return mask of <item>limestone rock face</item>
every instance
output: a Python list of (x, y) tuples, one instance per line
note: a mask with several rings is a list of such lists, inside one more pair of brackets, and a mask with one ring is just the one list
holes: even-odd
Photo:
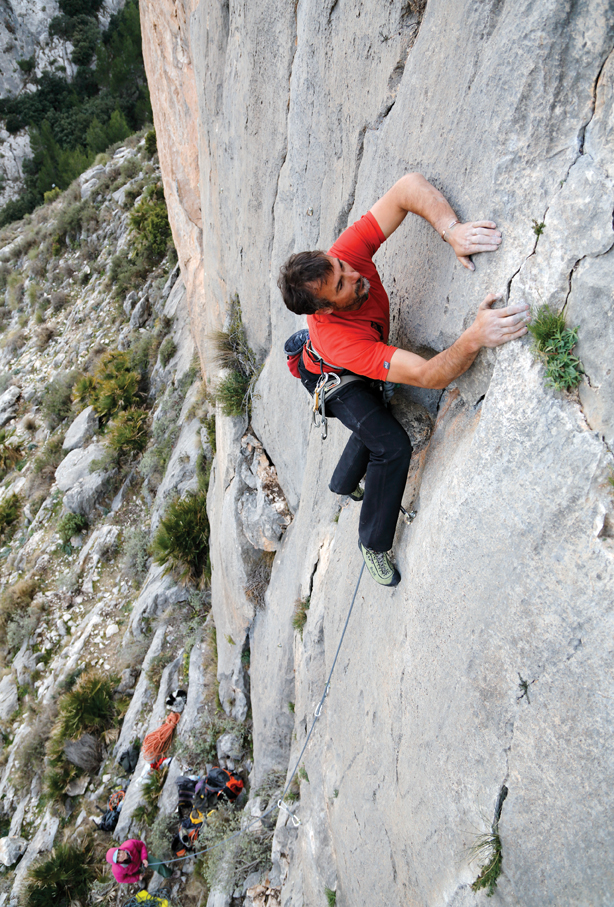
[(58, 488), (65, 493), (74, 487), (81, 480), (85, 480), (94, 474), (90, 472), (91, 464), (96, 460), (101, 458), (105, 452), (105, 446), (100, 442), (94, 442), (86, 447), (72, 450), (62, 461), (56, 469), (55, 478)]
[(0, 719), (7, 720), (11, 717), (18, 707), (19, 703), (17, 687), (14, 679), (11, 674), (7, 674), (0, 682)]
[(101, 748), (100, 741), (90, 734), (84, 734), (78, 740), (72, 741), (67, 741), (64, 745), (64, 753), (69, 762), (81, 769), (88, 772), (94, 772), (98, 770), (101, 760)]
[(79, 414), (70, 426), (67, 432), (62, 446), (64, 450), (71, 451), (77, 448), (82, 448), (85, 443), (93, 436), (98, 429), (99, 421), (97, 414), (92, 406), (88, 406)]
[[(337, 903), (476, 907), (485, 896), (470, 889), (480, 869), (468, 856), (476, 835), (489, 830), (503, 786), (508, 789), (499, 825), (504, 858), (496, 896), (508, 907), (607, 903), (614, 885), (610, 746), (612, 688), (608, 648), (614, 587), (614, 505), (607, 481), (612, 469), (612, 329), (614, 8), (610, 0), (529, 2), (352, 4), (267, 1), (238, 8), (203, 0), (158, 0), (143, 9), (144, 44), (171, 222), (186, 285), (195, 338), (207, 377), (216, 375), (207, 335), (223, 323), (227, 298), (238, 292), (249, 341), (265, 363), (256, 388), (251, 427), (275, 471), (293, 520), (279, 542), (263, 609), (256, 611), (245, 592), (256, 549), (239, 507), (248, 485), (241, 470), (241, 441), (249, 426), (217, 414), (217, 450), (208, 499), (212, 538), (212, 608), (218, 632), (220, 693), (238, 682), (241, 647), (250, 633), (250, 698), (254, 723), (254, 780), (295, 765), (321, 696), (361, 568), (356, 542), (360, 505), (337, 500), (328, 490), (329, 477), (348, 436), (344, 427), (332, 423), (326, 443), (310, 428), (307, 395), (285, 366), (282, 342), (304, 323), (284, 309), (276, 285), (279, 266), (292, 251), (327, 247), (406, 172), (419, 171), (445, 193), (461, 221), (491, 219), (501, 227), (504, 241), (496, 254), (476, 256), (474, 273), (463, 268), (432, 227), (410, 215), (375, 256), (391, 305), (392, 343), (428, 355), (446, 349), (472, 321), (486, 293), (564, 310), (586, 372), (576, 396), (549, 391), (528, 339), (481, 353), (472, 368), (444, 393), (406, 388), (395, 402), (415, 448), (405, 499), (418, 512), (413, 524), (399, 523), (394, 552), (403, 578), (396, 590), (382, 589), (363, 576), (328, 698), (303, 759), (310, 783), (301, 783), (300, 828), (281, 815), (272, 852), (282, 905), (319, 904), (325, 887), (337, 891)], [(310, 599), (302, 637), (291, 629), (295, 602)]]
[(28, 842), (24, 839), (20, 837), (9, 837), (0, 838), (0, 861), (4, 866), (11, 867), (21, 857), (25, 850)]

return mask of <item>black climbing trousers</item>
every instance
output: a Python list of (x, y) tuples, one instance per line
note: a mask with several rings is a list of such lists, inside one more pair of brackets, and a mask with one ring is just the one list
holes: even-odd
[(384, 404), (381, 393), (364, 380), (348, 384), (326, 403), (326, 413), (339, 419), (352, 433), (333, 474), (329, 487), (335, 494), (346, 495), (355, 490), (362, 478), (366, 475), (364, 499), (362, 503), (359, 527), (359, 538), (363, 545), (376, 551), (388, 551), (392, 545), (412, 452), (412, 447), (406, 432)]

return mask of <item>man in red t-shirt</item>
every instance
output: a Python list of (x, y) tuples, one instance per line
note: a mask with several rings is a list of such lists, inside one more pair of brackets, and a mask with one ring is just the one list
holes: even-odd
[(367, 474), (359, 528), (359, 547), (371, 576), (382, 585), (395, 586), (401, 576), (389, 557), (411, 456), (411, 445), (404, 430), (386, 408), (378, 382), (403, 383), (426, 388), (444, 388), (469, 368), (482, 347), (492, 348), (524, 335), (530, 314), (526, 303), (492, 310), (496, 295), (489, 294), (479, 306), (475, 321), (452, 346), (429, 360), (389, 344), (389, 301), (371, 257), (411, 212), (425, 218), (452, 247), (463, 267), (475, 270), (470, 255), (497, 250), (502, 238), (494, 222), (484, 221), (461, 224), (444, 196), (418, 173), (409, 174), (398, 181), (364, 216), (345, 231), (328, 252), (314, 251), (293, 254), (281, 269), (279, 283), (286, 306), (295, 313), (307, 315), (310, 343), (304, 350), (299, 367), (302, 382), (312, 394), (321, 371), (359, 375), (373, 380), (344, 383), (327, 402), (327, 413), (339, 419), (353, 432), (331, 479), (330, 490), (360, 499), (359, 481)]

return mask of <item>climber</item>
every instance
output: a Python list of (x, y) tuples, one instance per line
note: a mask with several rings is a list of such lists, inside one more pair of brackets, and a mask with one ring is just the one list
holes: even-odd
[[(409, 212), (421, 216), (449, 243), (462, 265), (473, 272), (472, 254), (497, 251), (502, 237), (492, 221), (461, 223), (442, 194), (417, 172), (402, 177), (363, 217), (343, 232), (329, 251), (306, 251), (291, 256), (281, 269), (278, 284), (287, 307), (296, 314), (308, 316), (309, 340), (297, 365), (303, 385), (313, 394), (321, 373), (335, 373), (345, 378), (326, 402), (327, 412), (340, 420), (352, 433), (328, 486), (335, 493), (363, 501), (359, 527), (359, 547), (370, 575), (380, 584), (394, 587), (401, 578), (389, 555), (404, 490), (412, 449), (405, 431), (387, 409), (379, 384), (385, 382), (443, 389), (470, 367), (482, 347), (495, 347), (526, 334), (529, 317), (528, 305), (520, 304), (492, 309), (497, 296), (490, 294), (480, 303), (474, 322), (452, 346), (428, 360), (406, 350), (387, 345), (389, 332), (389, 301), (371, 257), (399, 226)], [(364, 496), (359, 484), (366, 474)]]
[(148, 857), (148, 852), (144, 842), (137, 839), (126, 840), (120, 847), (113, 847), (108, 850), (106, 856), (106, 861), (111, 864), (111, 870), (117, 882), (121, 884), (129, 884), (142, 881), (144, 874), (140, 868), (150, 868), (157, 872), (165, 878), (175, 877), (174, 872), (160, 860), (152, 856)]

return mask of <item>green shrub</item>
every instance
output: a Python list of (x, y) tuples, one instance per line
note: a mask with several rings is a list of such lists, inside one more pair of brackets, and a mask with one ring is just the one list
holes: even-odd
[(493, 896), (502, 867), (502, 851), (501, 842), (498, 830), (494, 829), (491, 833), (479, 837), (471, 849), (472, 857), (486, 859), (477, 878), (472, 884), (472, 890), (476, 891), (486, 888), (487, 897)]
[(0, 479), (4, 478), (23, 458), (23, 443), (15, 438), (4, 429), (0, 429)]
[(302, 640), (303, 636), (303, 631), (307, 618), (307, 612), (310, 606), (310, 598), (309, 596), (305, 598), (297, 600), (295, 606), (292, 622), (293, 628), (300, 633)]
[(189, 494), (170, 503), (160, 523), (152, 544), (153, 555), (156, 563), (166, 567), (166, 572), (174, 571), (182, 581), (201, 582), (208, 578), (210, 571), (208, 560), (209, 550), (209, 524), (206, 511), (206, 494), (199, 492)]
[(53, 430), (65, 419), (70, 415), (72, 410), (71, 405), (73, 388), (78, 377), (78, 371), (60, 372), (44, 389), (41, 401), (41, 411), (48, 427)]
[(215, 413), (209, 416), (206, 416), (203, 421), (209, 443), (212, 451), (212, 455), (215, 456), (216, 452), (216, 430)]
[(159, 352), (159, 356), (162, 367), (165, 368), (177, 352), (177, 346), (173, 338), (169, 336), (162, 342)]
[(115, 297), (123, 297), (130, 291), (138, 289), (147, 278), (150, 268), (142, 256), (136, 255), (132, 257), (127, 249), (123, 249), (111, 259), (108, 273), (109, 281)]
[(69, 907), (79, 900), (83, 904), (87, 903), (90, 887), (95, 879), (98, 861), (93, 843), (87, 839), (82, 845), (60, 844), (28, 869), (23, 902), (28, 907)]
[(121, 411), (134, 407), (140, 400), (141, 395), (139, 391), (140, 377), (137, 373), (131, 370), (129, 353), (110, 350), (102, 356), (93, 376), (86, 376), (77, 381), (74, 389), (73, 398), (76, 403), (83, 405), (88, 403), (92, 405), (104, 424)]
[(527, 328), (533, 339), (533, 347), (537, 354), (544, 360), (546, 368), (546, 385), (556, 390), (568, 390), (578, 386), (584, 373), (580, 360), (571, 353), (577, 342), (578, 327), (572, 329), (566, 328), (564, 313), (553, 311), (546, 303), (533, 316)]
[(52, 735), (63, 745), (65, 740), (77, 740), (85, 733), (100, 734), (112, 725), (115, 714), (115, 705), (112, 693), (118, 680), (113, 677), (108, 677), (91, 670), (81, 676), (73, 689), (60, 698), (58, 705), (58, 718)]
[(325, 894), (329, 907), (333, 907), (336, 903), (336, 891), (333, 890), (325, 886)]
[(21, 515), (21, 502), (19, 496), (14, 493), (0, 501), (0, 540), (5, 544), (9, 539), (15, 524)]
[(137, 251), (143, 253), (148, 261), (155, 264), (163, 258), (172, 239), (162, 184), (157, 184), (145, 190), (144, 197), (130, 214), (130, 224), (133, 234), (134, 243)]
[(146, 134), (145, 139), (145, 152), (147, 157), (151, 158), (157, 151), (157, 145), (156, 132), (154, 128)]
[(126, 453), (130, 454), (143, 452), (148, 442), (147, 424), (149, 416), (145, 410), (131, 408), (117, 414), (109, 424), (106, 436), (106, 442), (110, 448), (120, 454)]
[(38, 582), (33, 576), (29, 576), (18, 581), (4, 591), (0, 599), (0, 636), (4, 637), (6, 634), (7, 626), (12, 619), (21, 619), (30, 606), (35, 595), (38, 589)]
[(227, 330), (214, 333), (212, 339), (215, 350), (215, 361), (228, 371), (218, 384), (215, 394), (224, 414), (230, 416), (249, 415), (254, 386), (259, 374), (256, 357), (249, 345), (242, 319), (239, 297), (235, 295), (230, 303), (228, 319), (229, 325)]
[(69, 543), (72, 537), (87, 529), (89, 525), (88, 521), (82, 514), (67, 513), (59, 522), (57, 530), (61, 540), (65, 544)]
[(34, 459), (33, 469), (35, 474), (47, 478), (52, 478), (57, 467), (65, 455), (62, 445), (65, 436), (61, 433), (55, 435), (48, 440), (40, 454)]

